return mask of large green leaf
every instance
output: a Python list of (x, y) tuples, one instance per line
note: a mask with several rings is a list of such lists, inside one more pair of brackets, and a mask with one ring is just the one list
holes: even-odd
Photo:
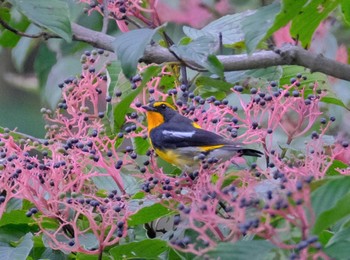
[(169, 48), (178, 55), (177, 56), (184, 60), (185, 60), (191, 64), (192, 60), (196, 64), (197, 64), (207, 69), (211, 72), (222, 76), (223, 71), (223, 67), (219, 60), (213, 55), (217, 50), (219, 46), (218, 38), (211, 36), (202, 36), (190, 42), (188, 45), (174, 45)]
[(175, 212), (158, 203), (157, 203), (150, 206), (142, 208), (134, 214), (129, 217), (128, 222), (128, 226), (136, 226), (138, 225), (147, 223), (159, 218), (166, 216), (169, 216), (175, 213)]
[(233, 244), (231, 243), (220, 243), (215, 249), (208, 252), (207, 255), (215, 259), (228, 260), (234, 259), (237, 260), (255, 259), (257, 260), (262, 259), (266, 259), (270, 251), (276, 247), (269, 242), (264, 240), (252, 240), (250, 241), (239, 241)]
[(245, 42), (247, 49), (247, 53), (251, 53), (255, 50), (257, 46), (266, 36), (268, 31), (273, 24), (276, 16), (280, 10), (280, 4), (277, 2), (274, 3), (259, 9), (253, 14), (247, 17), (243, 20), (242, 27), (245, 37)]
[(350, 181), (350, 177), (344, 176), (338, 176), (330, 180), (317, 189), (313, 192), (311, 197), (312, 201), (312, 204), (316, 217), (320, 216), (322, 213), (334, 207), (339, 200), (349, 193)]
[(27, 0), (8, 0), (16, 7), (30, 20), (36, 24), (45, 28), (49, 31), (61, 37), (67, 41), (67, 42), (71, 42), (72, 38), (71, 26), (70, 22), (68, 5), (65, 1), (55, 0), (37, 0), (33, 1)]
[(313, 230), (315, 234), (319, 234), (320, 232), (334, 224), (338, 221), (342, 219), (344, 217), (350, 214), (350, 202), (349, 204), (350, 197), (350, 193), (347, 193), (347, 194), (337, 201), (335, 205), (332, 208), (321, 213), (317, 219), (315, 224)]
[(223, 34), (222, 35), (222, 40), (223, 44), (233, 44), (238, 42), (242, 42), (244, 39), (244, 34), (242, 30), (242, 21), (248, 16), (253, 14), (255, 11), (250, 11), (241, 12), (236, 14), (224, 16), (212, 22), (200, 30), (184, 26), (183, 30), (186, 35), (192, 39), (196, 39), (203, 36), (211, 36), (215, 38), (219, 39), (219, 33)]
[(133, 242), (126, 244), (117, 246), (113, 248), (109, 251), (112, 256), (116, 259), (160, 259), (159, 255), (168, 249), (167, 242), (162, 240), (156, 239), (147, 239), (142, 241), (137, 242)]
[(15, 247), (11, 244), (12, 245), (8, 245), (3, 243), (0, 244), (0, 251), (1, 259), (4, 260), (27, 259), (28, 256), (33, 247), (33, 243), (32, 239), (33, 235), (30, 233), (28, 233), (18, 241), (15, 242), (16, 246)]
[(273, 25), (269, 30), (267, 34), (267, 36), (269, 36), (276, 31), (287, 24), (290, 21), (297, 15), (307, 1), (308, 0), (297, 0), (299, 1), (291, 0), (282, 0), (281, 3), (281, 9), (277, 16), (276, 17)]
[(150, 44), (152, 38), (157, 31), (156, 29), (142, 28), (144, 29), (138, 29), (127, 32), (120, 35), (115, 38), (113, 45), (115, 51), (121, 63), (122, 67), (124, 73), (127, 78), (131, 78), (135, 74), (137, 66), (139, 59), (143, 56), (146, 46)]
[(321, 0), (311, 0), (313, 1), (308, 1), (307, 5), (302, 8), (296, 17), (292, 20), (291, 31), (291, 35), (302, 43), (303, 47), (309, 46), (314, 32), (322, 20), (324, 20), (329, 14), (332, 11), (340, 4), (340, 0), (327, 1)]

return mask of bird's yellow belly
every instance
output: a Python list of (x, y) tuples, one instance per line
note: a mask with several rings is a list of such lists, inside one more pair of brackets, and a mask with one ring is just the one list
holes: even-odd
[(199, 164), (199, 162), (195, 160), (194, 161), (195, 154), (191, 155), (184, 155), (179, 152), (180, 151), (172, 150), (165, 150), (155, 149), (156, 152), (158, 156), (169, 163), (170, 163), (181, 168), (186, 168), (191, 167), (194, 165)]

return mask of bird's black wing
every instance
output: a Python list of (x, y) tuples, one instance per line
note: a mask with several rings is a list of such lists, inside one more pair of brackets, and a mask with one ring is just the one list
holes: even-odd
[(221, 136), (209, 131), (204, 130), (199, 128), (196, 128), (191, 125), (185, 124), (172, 125), (168, 126), (165, 124), (151, 131), (151, 138), (154, 146), (164, 148), (176, 148), (192, 146), (194, 147), (209, 146), (213, 146), (225, 144), (229, 143), (226, 139)]

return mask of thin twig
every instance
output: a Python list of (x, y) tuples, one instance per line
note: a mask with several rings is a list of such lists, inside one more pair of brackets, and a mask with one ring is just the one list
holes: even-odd
[(4, 20), (0, 19), (0, 24), (6, 29), (12, 32), (17, 35), (24, 37), (31, 38), (41, 38), (41, 37), (45, 39), (54, 38), (59, 38), (61, 37), (53, 35), (46, 33), (48, 32), (41, 32), (37, 34), (28, 34), (20, 31), (14, 28), (5, 22)]

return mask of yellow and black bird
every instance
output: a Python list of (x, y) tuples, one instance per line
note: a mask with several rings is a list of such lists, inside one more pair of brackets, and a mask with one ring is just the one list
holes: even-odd
[(157, 154), (166, 161), (186, 171), (192, 171), (199, 168), (200, 163), (200, 159), (207, 158), (216, 158), (220, 161), (225, 161), (230, 159), (235, 156), (241, 156), (243, 155), (261, 157), (262, 153), (253, 149), (245, 148), (240, 144), (235, 143), (217, 134), (203, 129), (197, 124), (186, 117), (178, 113), (175, 107), (168, 103), (159, 101), (142, 107), (147, 111), (148, 133), (152, 146)]

